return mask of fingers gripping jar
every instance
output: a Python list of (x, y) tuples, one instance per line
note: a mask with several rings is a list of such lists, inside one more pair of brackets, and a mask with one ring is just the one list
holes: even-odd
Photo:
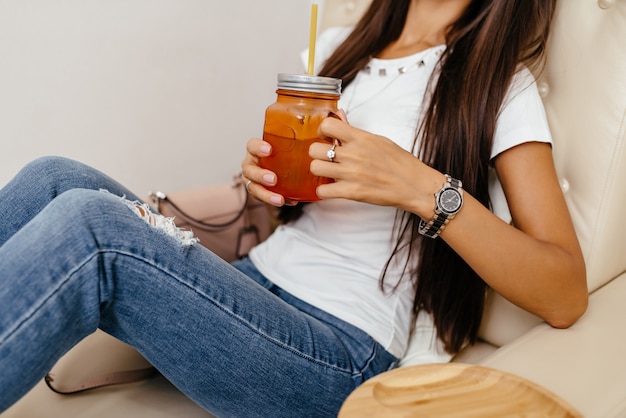
[(312, 175), (310, 171), (311, 157), (309, 157), (309, 147), (314, 142), (331, 143), (318, 137), (318, 128), (322, 120), (332, 112), (336, 112), (341, 91), (341, 79), (297, 74), (278, 74), (277, 92), (277, 101), (266, 109), (263, 137), (272, 147), (272, 155), (260, 159), (260, 166), (272, 171), (277, 175), (277, 185), (268, 189), (284, 196), (287, 200), (308, 202), (320, 200), (315, 191), (318, 185), (330, 183), (332, 179)]

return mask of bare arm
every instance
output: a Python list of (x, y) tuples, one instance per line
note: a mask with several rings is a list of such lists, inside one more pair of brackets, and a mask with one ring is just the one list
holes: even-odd
[[(506, 195), (515, 226), (508, 225), (466, 193), (464, 207), (440, 235), (493, 289), (517, 305), (541, 317), (555, 327), (567, 327), (574, 323), (585, 311), (587, 304), (587, 292), (584, 262), (575, 232), (559, 186), (553, 163), (550, 145), (531, 142), (514, 147), (498, 156), (495, 165)], [(324, 136), (340, 138), (342, 143), (332, 164), (324, 158), (328, 145), (314, 144), (309, 152), (314, 159), (311, 169), (314, 174), (335, 178), (337, 182), (317, 188), (321, 198), (342, 197), (382, 205), (394, 206), (412, 212), (425, 219), (433, 217), (434, 193), (445, 183), (443, 174), (427, 166), (386, 138), (367, 133), (335, 120), (325, 120), (320, 130)]]
[(551, 149), (548, 144), (530, 142), (515, 147), (496, 157), (495, 166), (502, 184), (513, 219), (514, 227), (502, 222), (469, 196), (465, 200), (464, 208), (442, 233), (442, 237), (492, 288), (515, 304), (541, 317), (555, 327), (567, 327), (574, 323), (585, 311), (587, 304), (587, 290), (584, 261), (565, 201), (559, 186), (553, 163)]

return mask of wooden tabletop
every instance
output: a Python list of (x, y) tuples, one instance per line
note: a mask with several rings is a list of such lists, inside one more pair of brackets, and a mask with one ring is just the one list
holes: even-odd
[(352, 418), (383, 417), (387, 418), (424, 417), (448, 417), (471, 418), (505, 417), (582, 418), (581, 414), (563, 400), (541, 386), (515, 375), (497, 370), (480, 366), (455, 363), (421, 365), (400, 368), (382, 374), (365, 382), (348, 397), (341, 409), (338, 418)]

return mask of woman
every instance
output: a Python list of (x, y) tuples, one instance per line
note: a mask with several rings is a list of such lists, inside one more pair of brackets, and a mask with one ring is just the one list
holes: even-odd
[[(285, 224), (234, 268), (169, 226), (159, 215), (147, 215), (131, 193), (95, 170), (61, 158), (42, 159), (29, 164), (0, 193), (0, 276), (3, 284), (0, 290), (0, 412), (33, 386), (65, 351), (98, 327), (134, 346), (181, 390), (216, 416), (335, 416), (346, 396), (363, 381), (390, 368), (404, 355), (412, 327), (423, 340), (418, 345), (421, 361), (445, 360), (476, 338), (487, 286), (556, 327), (568, 327), (585, 311), (587, 301), (584, 262), (554, 171), (549, 132), (532, 77), (526, 67), (542, 56), (555, 1), (537, 0), (375, 0), (353, 32), (334, 28), (319, 39), (319, 50), (324, 52), (322, 74), (344, 79), (341, 120), (329, 118), (320, 126), (320, 135), (341, 141), (333, 161), (327, 160), (328, 145), (314, 144), (310, 149), (312, 173), (336, 179), (316, 190), (322, 201), (294, 208), (265, 187), (276, 183), (276, 175), (258, 166), (258, 160), (273, 151), (260, 139), (250, 139), (242, 168), (249, 192), (281, 209)], [(487, 208), (503, 213), (510, 209), (511, 222), (504, 222)]]

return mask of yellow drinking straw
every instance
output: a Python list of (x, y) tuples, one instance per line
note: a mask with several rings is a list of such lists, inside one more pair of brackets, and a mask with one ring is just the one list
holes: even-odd
[(313, 3), (311, 7), (310, 28), (309, 50), (308, 63), (308, 68), (307, 75), (313, 75), (314, 71), (314, 61), (316, 40), (317, 26), (317, 21), (318, 5)]

